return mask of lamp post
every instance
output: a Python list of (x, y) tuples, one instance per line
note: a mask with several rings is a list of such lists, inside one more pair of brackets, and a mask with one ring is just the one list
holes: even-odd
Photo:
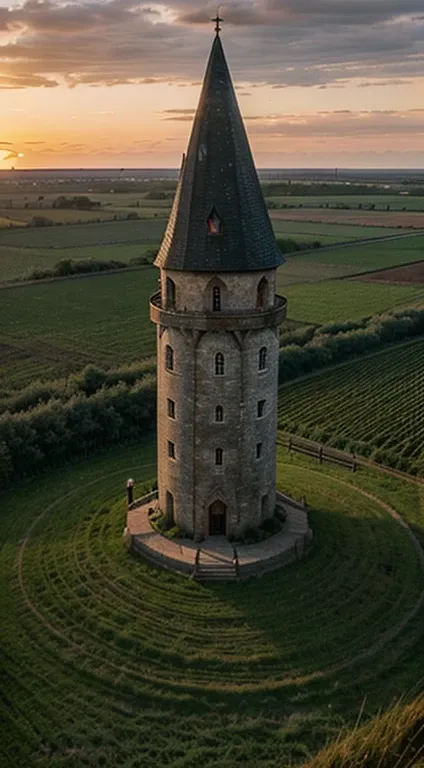
[(133, 502), (134, 498), (134, 489), (135, 483), (134, 479), (130, 478), (127, 481), (126, 487), (127, 491), (127, 500), (128, 508)]

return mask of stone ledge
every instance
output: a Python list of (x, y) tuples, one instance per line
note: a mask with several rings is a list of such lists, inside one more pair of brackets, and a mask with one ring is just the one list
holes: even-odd
[(177, 312), (163, 309), (161, 305), (161, 295), (159, 291), (150, 298), (150, 318), (154, 323), (165, 327), (190, 329), (200, 331), (211, 331), (216, 332), (230, 330), (252, 330), (278, 326), (283, 322), (286, 316), (287, 300), (283, 297), (276, 294), (274, 306), (267, 310), (255, 312), (238, 312), (230, 313), (226, 312), (208, 313)]
[[(152, 494), (136, 501), (127, 512), (127, 525), (124, 535), (127, 546), (135, 553), (139, 555), (155, 566), (190, 575), (196, 578), (199, 568), (216, 564), (216, 575), (211, 568), (209, 578), (227, 580), (222, 568), (224, 563), (228, 565), (237, 559), (237, 578), (244, 580), (284, 566), (301, 559), (309, 550), (312, 540), (312, 532), (309, 527), (306, 507), (277, 492), (277, 498), (287, 515), (283, 530), (261, 542), (249, 545), (230, 544), (225, 537), (212, 537), (198, 544), (188, 539), (171, 540), (153, 530), (148, 518), (148, 511), (155, 499)], [(204, 570), (202, 580), (208, 580)]]

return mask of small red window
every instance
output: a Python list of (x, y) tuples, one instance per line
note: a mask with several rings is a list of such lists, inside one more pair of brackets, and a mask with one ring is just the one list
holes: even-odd
[(209, 216), (207, 221), (208, 225), (208, 230), (209, 234), (214, 235), (218, 235), (222, 234), (222, 223), (215, 208), (213, 208)]

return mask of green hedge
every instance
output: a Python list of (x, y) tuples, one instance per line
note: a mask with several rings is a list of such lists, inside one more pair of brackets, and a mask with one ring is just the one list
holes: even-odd
[[(0, 488), (6, 487), (9, 483), (79, 456), (88, 454), (114, 444), (139, 440), (155, 423), (156, 399), (155, 360), (147, 360), (142, 363), (107, 372), (91, 366), (65, 380), (46, 383), (37, 382), (13, 396), (0, 402)], [(331, 324), (318, 328), (306, 327), (281, 335), (284, 346), (280, 349), (279, 376), (281, 383), (316, 370), (375, 350), (389, 344), (424, 333), (424, 310), (411, 308), (354, 322)]]

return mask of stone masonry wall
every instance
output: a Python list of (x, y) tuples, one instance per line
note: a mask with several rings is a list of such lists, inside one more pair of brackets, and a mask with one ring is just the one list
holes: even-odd
[(181, 312), (185, 311), (202, 313), (212, 309), (212, 287), (217, 284), (221, 287), (222, 305), (222, 312), (229, 311), (254, 311), (256, 307), (257, 288), (262, 278), (267, 279), (269, 288), (267, 307), (272, 307), (276, 290), (276, 270), (271, 270), (243, 273), (223, 273), (214, 275), (209, 273), (191, 273), (168, 270), (161, 270), (161, 283), (162, 305), (166, 308), (166, 276), (174, 281), (176, 288), (176, 311)]
[[(184, 330), (158, 327), (158, 479), (160, 508), (166, 510), (166, 491), (174, 496), (175, 521), (200, 540), (209, 534), (209, 506), (218, 499), (227, 505), (227, 535), (236, 535), (249, 526), (257, 526), (264, 517), (272, 516), (275, 508), (275, 481), (278, 363), (278, 329), (270, 328), (237, 333), (229, 331), (200, 333), (192, 331), (188, 325)], [(226, 292), (226, 307), (228, 312), (255, 310), (257, 286), (263, 273), (219, 275)], [(162, 271), (162, 288), (170, 275), (176, 284), (177, 310), (181, 311), (181, 301), (187, 301), (186, 310), (204, 312), (204, 304), (211, 278), (209, 274), (171, 273)], [(219, 351), (224, 355), (225, 372), (222, 377), (215, 374), (215, 356)], [(174, 371), (165, 370), (166, 345), (172, 346), (174, 357)], [(267, 365), (264, 371), (259, 371), (259, 352), (262, 346), (267, 348)], [(270, 284), (270, 304), (274, 297), (275, 271), (265, 273)], [(168, 417), (167, 398), (175, 402), (175, 419)], [(223, 465), (218, 467), (215, 462), (216, 448), (223, 449)], [(216, 406), (223, 406), (224, 422), (216, 422)], [(175, 459), (168, 456), (168, 440), (175, 444)], [(264, 414), (258, 418), (258, 403), (265, 399)], [(260, 458), (255, 457), (258, 443), (262, 445)]]

